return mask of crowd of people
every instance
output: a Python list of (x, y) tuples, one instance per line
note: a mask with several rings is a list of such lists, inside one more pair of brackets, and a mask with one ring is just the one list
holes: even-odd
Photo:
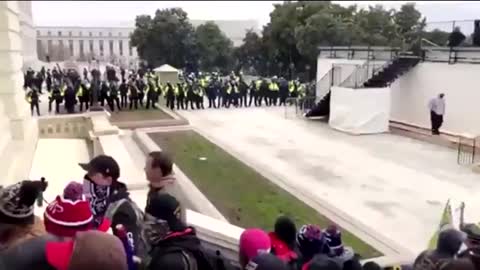
[[(145, 209), (140, 209), (135, 201), (131, 198), (126, 185), (120, 181), (120, 167), (113, 157), (102, 155), (97, 156), (88, 163), (79, 165), (86, 171), (82, 182), (70, 182), (59, 195), (49, 202), (42, 196), (48, 187), (47, 180), (25, 180), (10, 186), (0, 188), (0, 270), (47, 270), (131, 270), (138, 269), (157, 270), (161, 269), (176, 270), (224, 270), (231, 269), (264, 270), (340, 270), (382, 269), (378, 264), (371, 262), (361, 265), (358, 256), (352, 248), (342, 245), (342, 231), (334, 224), (322, 230), (319, 226), (312, 224), (303, 225), (298, 230), (292, 218), (282, 216), (277, 218), (272, 233), (256, 228), (245, 228), (239, 239), (238, 264), (226, 259), (219, 251), (204, 247), (198, 237), (195, 228), (187, 225), (184, 208), (179, 200), (169, 193), (177, 182), (172, 169), (173, 163), (169, 155), (163, 152), (151, 152), (148, 156), (145, 167), (145, 174), (149, 187)], [(436, 249), (422, 252), (412, 265), (404, 265), (402, 269), (427, 270), (454, 270), (480, 269), (480, 229), (474, 224), (463, 226), (464, 232), (449, 228), (440, 232)], [(42, 218), (34, 215), (34, 207), (45, 200), (46, 206)]]
[[(79, 164), (86, 172), (83, 182), (70, 182), (59, 195), (46, 205), (42, 218), (34, 215), (35, 204), (45, 200), (42, 195), (48, 187), (48, 182), (44, 179), (37, 181), (26, 180), (0, 189), (0, 269), (14, 269), (101, 270), (165, 269), (218, 270), (239, 269), (237, 265), (226, 259), (216, 251), (204, 248), (196, 234), (196, 229), (185, 224), (185, 207), (168, 192), (176, 183), (172, 168), (173, 164), (170, 156), (162, 152), (151, 152), (146, 162), (145, 173), (150, 188), (145, 209), (140, 209), (130, 196), (126, 186), (120, 180), (120, 167), (113, 157), (99, 155), (86, 164)], [(359, 265), (358, 259), (351, 248), (343, 246), (339, 228), (333, 225), (324, 230), (315, 225), (304, 225), (297, 231), (295, 224), (289, 217), (278, 217), (274, 231), (269, 233), (257, 228), (245, 229), (239, 240), (239, 261), (241, 269), (308, 269), (315, 269), (319, 255), (336, 269), (344, 269), (347, 263)]]
[(26, 97), (31, 106), (31, 112), (40, 115), (39, 103), (42, 90), (46, 89), (48, 93), (49, 112), (53, 111), (51, 106), (55, 105), (55, 112), (60, 114), (60, 105), (63, 103), (67, 113), (83, 112), (98, 101), (101, 107), (108, 105), (110, 111), (127, 109), (150, 108), (155, 108), (161, 97), (165, 99), (167, 107), (171, 109), (184, 110), (205, 109), (205, 101), (208, 100), (208, 108), (222, 108), (260, 106), (264, 105), (269, 106), (286, 105), (287, 98), (303, 98), (306, 94), (306, 84), (302, 83), (297, 79), (289, 81), (282, 77), (260, 78), (248, 82), (242, 74), (237, 75), (232, 71), (230, 75), (223, 77), (216, 73), (192, 73), (179, 75), (177, 82), (165, 81), (161, 82), (159, 76), (150, 70), (130, 70), (120, 69), (119, 73), (115, 68), (108, 66), (103, 74), (99, 69), (83, 70), (83, 76), (73, 69), (61, 69), (58, 65), (51, 70), (43, 68), (37, 72), (29, 68), (24, 75)]

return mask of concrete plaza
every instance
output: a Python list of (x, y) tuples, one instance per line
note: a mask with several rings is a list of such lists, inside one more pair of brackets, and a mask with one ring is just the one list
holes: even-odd
[(212, 140), (251, 166), (276, 179), (280, 185), (314, 206), (323, 213), (328, 204), (330, 211), (338, 211), (346, 221), (369, 228), (368, 236), (375, 238), (375, 235), (415, 254), (425, 248), (431, 236), (438, 226), (442, 210), (446, 201), (450, 198), (455, 201), (463, 200), (467, 204), (466, 221), (479, 221), (474, 213), (480, 210), (478, 191), (480, 187), (479, 176), (473, 173), (470, 168), (458, 166), (456, 162), (456, 151), (446, 148), (391, 134), (363, 136), (352, 136), (332, 130), (326, 123), (295, 118), (285, 119), (282, 108), (239, 108), (231, 109), (192, 111), (180, 111), (200, 133)]

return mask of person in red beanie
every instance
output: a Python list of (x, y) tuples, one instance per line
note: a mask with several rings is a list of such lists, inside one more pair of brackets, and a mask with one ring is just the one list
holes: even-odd
[[(75, 237), (76, 233), (80, 231), (85, 231), (94, 229), (93, 215), (90, 206), (89, 202), (82, 193), (83, 191), (83, 185), (76, 182), (70, 182), (64, 190), (63, 196), (57, 196), (55, 200), (48, 205), (44, 214), (44, 223), (47, 232), (55, 236), (63, 238), (71, 238)], [(104, 231), (108, 230), (110, 224), (109, 224), (98, 230)]]

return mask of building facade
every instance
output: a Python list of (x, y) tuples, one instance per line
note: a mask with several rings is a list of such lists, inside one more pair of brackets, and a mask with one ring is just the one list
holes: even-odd
[[(43, 61), (47, 61), (47, 56), (51, 62), (70, 60), (74, 60), (83, 62), (94, 59), (126, 67), (132, 67), (137, 65), (139, 60), (136, 48), (130, 45), (130, 36), (134, 29), (134, 22), (122, 24), (122, 27), (78, 27), (56, 26), (39, 26), (35, 27), (36, 42), (28, 42), (25, 46), (30, 46), (28, 50), (35, 49), (39, 60)], [(252, 29), (258, 32), (258, 22), (254, 20), (220, 20), (215, 22), (228, 38), (230, 38), (235, 46), (239, 46), (243, 43), (243, 39), (247, 30)], [(195, 27), (207, 22), (206, 20), (190, 20)], [(28, 29), (27, 33), (32, 33)]]
[(36, 46), (38, 58), (43, 61), (65, 61), (65, 60), (86, 62), (84, 61), (98, 60), (126, 67), (132, 67), (137, 64), (138, 58), (136, 48), (131, 46), (129, 38), (134, 28), (115, 28), (99, 27), (95, 28), (77, 27), (52, 27), (42, 26), (36, 28)]
[(36, 36), (35, 29), (33, 24), (32, 15), (32, 6), (31, 1), (18, 1), (18, 7), (19, 15), (20, 31), (22, 40), (23, 62), (23, 70), (30, 66), (37, 67), (38, 57), (37, 59), (36, 41), (35, 43)]

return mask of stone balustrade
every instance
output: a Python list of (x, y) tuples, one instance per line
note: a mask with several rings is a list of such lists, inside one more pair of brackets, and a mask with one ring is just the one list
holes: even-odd
[(38, 118), (39, 138), (60, 138), (83, 139), (87, 139), (89, 136), (89, 132), (92, 128), (92, 123), (90, 117), (84, 114), (80, 115), (70, 115), (50, 116)]
[(186, 216), (187, 224), (195, 228), (198, 236), (202, 242), (202, 245), (206, 248), (220, 251), (224, 257), (233, 262), (238, 263), (239, 238), (244, 229), (233, 225), (221, 220), (216, 219), (187, 209)]

